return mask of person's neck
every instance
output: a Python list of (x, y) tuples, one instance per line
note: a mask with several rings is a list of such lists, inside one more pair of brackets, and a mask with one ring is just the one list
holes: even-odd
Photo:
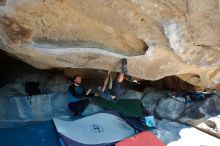
[(75, 83), (74, 84), (75, 86), (79, 86), (79, 84)]

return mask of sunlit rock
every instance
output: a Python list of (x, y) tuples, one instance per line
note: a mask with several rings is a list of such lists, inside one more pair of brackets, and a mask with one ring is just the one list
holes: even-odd
[(193, 0), (171, 1), (167, 0), (159, 1), (148, 0), (142, 1), (136, 0), (128, 1), (122, 0), (118, 1), (114, 0), (103, 1), (95, 0), (91, 1), (71, 0), (44, 0), (40, 1), (26, 0), (0, 0), (0, 48), (12, 56), (41, 69), (54, 68), (87, 68), (120, 71), (120, 58), (128, 58), (128, 70), (130, 74), (141, 79), (152, 80), (156, 80), (171, 75), (175, 75), (188, 82), (194, 85), (205, 87), (215, 88), (220, 81), (219, 63), (220, 55), (220, 27), (219, 0)]

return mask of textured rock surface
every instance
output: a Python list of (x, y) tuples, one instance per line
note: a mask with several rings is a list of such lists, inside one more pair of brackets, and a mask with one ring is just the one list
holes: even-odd
[(167, 144), (173, 141), (177, 141), (180, 137), (179, 133), (180, 133), (181, 130), (185, 128), (189, 128), (189, 126), (183, 125), (176, 122), (174, 122), (167, 120), (162, 120), (157, 123), (157, 129), (153, 129), (152, 132), (160, 139), (166, 144)]
[(83, 112), (82, 114), (83, 116), (87, 116), (100, 112), (104, 110), (103, 108), (95, 104), (92, 103), (91, 102)]
[(183, 112), (185, 107), (185, 103), (180, 102), (175, 100), (171, 98), (170, 98), (163, 100), (163, 98), (160, 102), (157, 109), (157, 114), (158, 112), (159, 116), (166, 119), (175, 120), (181, 116)]
[(207, 133), (210, 133), (217, 136), (218, 137), (220, 137), (220, 115), (219, 115), (215, 117), (213, 117), (207, 120), (202, 123), (198, 124), (197, 127)]
[[(148, 93), (143, 97), (142, 102), (143, 107), (149, 111), (150, 113), (155, 114), (156, 110), (160, 100), (164, 98), (167, 98), (168, 96), (168, 91), (150, 91), (152, 92)], [(164, 106), (166, 106), (165, 104)]]
[(172, 142), (171, 142), (166, 146), (183, 146), (187, 145), (194, 146), (213, 146), (217, 145), (216, 146), (220, 144), (220, 140), (219, 139), (209, 135), (208, 134), (201, 131), (195, 128), (183, 128), (185, 129), (181, 129), (181, 132), (180, 130), (179, 135), (182, 137), (176, 141)]
[[(186, 103), (179, 102), (171, 98), (168, 98), (168, 91), (154, 91), (145, 95), (143, 99), (142, 98), (143, 107), (150, 111), (157, 117), (164, 119), (175, 121), (186, 125), (190, 125), (200, 129), (205, 132), (220, 138), (220, 132), (218, 127), (220, 126), (219, 119), (220, 110), (219, 108), (220, 94), (218, 91), (217, 93), (206, 100), (198, 101), (194, 101), (190, 103), (184, 104)], [(206, 123), (211, 120), (211, 121), (215, 122), (214, 123), (209, 124), (209, 127)], [(215, 123), (216, 127), (212, 127)]]
[(132, 90), (126, 90), (124, 94), (121, 96), (120, 95), (120, 99), (137, 99), (141, 100), (141, 98), (145, 95), (141, 92), (139, 92)]
[(1, 88), (0, 89), (0, 98), (3, 97), (8, 97), (23, 96), (27, 95), (25, 91), (25, 85), (24, 87), (25, 82), (31, 82), (29, 81), (39, 82), (40, 84), (40, 88), (43, 93), (48, 93), (65, 92), (67, 91), (70, 84), (71, 84), (70, 80), (66, 79), (64, 76), (60, 75), (61, 74), (55, 75), (50, 73), (44, 72), (36, 72), (34, 73), (27, 73), (22, 76), (18, 79), (17, 79), (12, 83), (6, 85)]
[(128, 69), (131, 75), (148, 80), (156, 80), (166, 76), (175, 75), (195, 85), (210, 87), (214, 88), (219, 83), (220, 79), (219, 65), (220, 61), (220, 19), (219, 0), (205, 0), (201, 1), (197, 0), (147, 0), (143, 1), (139, 0), (132, 0), (128, 1), (122, 0), (96, 0), (92, 1), (70, 0), (44, 0), (40, 1), (36, 0), (0, 0), (0, 48), (15, 57), (38, 68), (89, 68), (119, 71), (119, 60), (124, 57), (128, 58)]
[(198, 130), (198, 129), (188, 126), (180, 124), (176, 122), (174, 122), (167, 120), (160, 120), (157, 125), (157, 129), (152, 130), (152, 132), (168, 146), (187, 146), (185, 145), (194, 146), (199, 146), (203, 145), (210, 146), (216, 146), (220, 144), (220, 140), (205, 133)]
[[(1, 97), (0, 100), (0, 104), (2, 108), (0, 110), (0, 123), (3, 122), (18, 122), (33, 121), (37, 121), (50, 120), (54, 117), (70, 120), (73, 116), (72, 115), (69, 111), (67, 106), (66, 93), (54, 93), (50, 94), (45, 94), (32, 96), (32, 100), (31, 98), (32, 103), (30, 106), (29, 101), (26, 96), (16, 96), (8, 98), (6, 97)], [(87, 116), (104, 110), (100, 107), (94, 104), (90, 103), (88, 107), (86, 108), (82, 114), (82, 115)], [(1, 123), (0, 126), (1, 128)]]
[[(182, 123), (191, 125), (196, 127), (206, 132), (216, 136), (220, 138), (220, 132), (218, 127), (220, 126), (219, 119), (220, 110), (219, 107), (220, 97), (218, 92), (217, 94), (213, 96), (205, 101), (198, 102), (187, 105), (185, 108), (184, 114), (177, 120)], [(211, 120), (212, 122), (213, 120), (216, 127), (209, 127), (210, 125), (208, 124), (207, 126), (206, 122)]]
[[(217, 118), (220, 112), (219, 105), (219, 104), (217, 105), (214, 103), (213, 102), (219, 103), (220, 97), (219, 99), (219, 95), (217, 96), (215, 96), (205, 101), (201, 102), (194, 103), (191, 105), (186, 105), (184, 113), (177, 121), (181, 123), (191, 125), (200, 129), (205, 132), (220, 138), (220, 132), (218, 129), (218, 128), (220, 124), (218, 118)], [(203, 125), (209, 121), (209, 119), (216, 119), (214, 118), (218, 119), (213, 121), (217, 123), (215, 123), (217, 127), (216, 128), (204, 126), (200, 126)]]
[(52, 118), (54, 114), (62, 112), (68, 113), (67, 104), (65, 96), (67, 94), (63, 93), (52, 93), (54, 94), (42, 95), (37, 95), (32, 97), (32, 104), (30, 107), (29, 101), (26, 96), (16, 96), (8, 98), (6, 97), (1, 97), (0, 100), (1, 107), (2, 107), (0, 111), (1, 118), (0, 119), (1, 122), (18, 122), (31, 121), (35, 121), (48, 120)]

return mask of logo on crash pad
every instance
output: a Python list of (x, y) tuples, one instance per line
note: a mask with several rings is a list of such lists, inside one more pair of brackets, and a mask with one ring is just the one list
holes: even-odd
[(90, 127), (91, 131), (95, 133), (102, 133), (104, 130), (104, 128), (98, 124), (91, 124)]

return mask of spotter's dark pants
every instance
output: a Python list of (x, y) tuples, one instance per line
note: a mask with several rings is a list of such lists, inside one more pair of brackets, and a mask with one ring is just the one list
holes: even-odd
[(68, 104), (68, 107), (70, 111), (74, 112), (74, 115), (78, 116), (79, 114), (83, 112), (90, 102), (90, 100), (88, 99), (84, 99), (76, 102), (72, 102)]

